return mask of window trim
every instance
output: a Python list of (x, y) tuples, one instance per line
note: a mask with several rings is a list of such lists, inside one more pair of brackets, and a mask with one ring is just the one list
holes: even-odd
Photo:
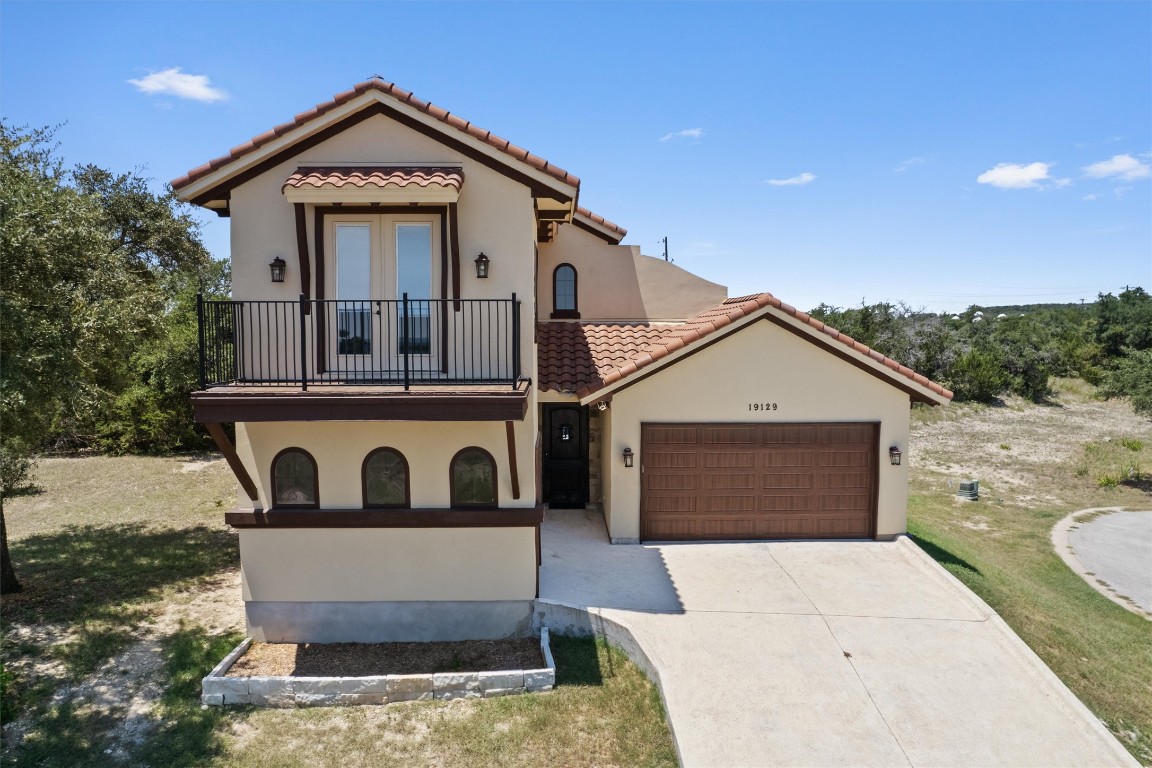
[[(578, 284), (578, 271), (573, 264), (566, 262), (560, 264), (553, 270), (552, 277), (553, 299), (553, 310), (551, 314), (551, 319), (580, 319), (578, 295), (579, 297)], [(566, 267), (572, 270), (573, 284), (573, 309), (559, 309), (557, 305), (557, 279), (559, 271)]]
[[(378, 447), (369, 452), (362, 461), (361, 476), (362, 504), (365, 509), (394, 509), (409, 508), (411, 504), (410, 486), (411, 482), (410, 466), (404, 454), (395, 448), (387, 447)], [(402, 503), (393, 504), (373, 503), (368, 502), (368, 485), (367, 470), (369, 461), (375, 456), (382, 453), (389, 453), (398, 457), (401, 461), (404, 471), (404, 499)]]
[[(455, 453), (450, 463), (449, 473), (450, 489), (450, 508), (455, 509), (497, 509), (499, 505), (498, 491), (499, 487), (498, 465), (492, 454), (482, 447), (476, 446), (466, 446)], [(493, 501), (489, 503), (462, 503), (457, 500), (457, 494), (455, 470), (456, 464), (462, 454), (474, 450), (483, 453), (489, 461), (492, 471), (492, 493)]]
[[(275, 509), (320, 509), (320, 504), (318, 464), (310, 452), (297, 446), (290, 446), (278, 452), (271, 462), (270, 479), (271, 507)], [(278, 502), (277, 495), (277, 476), (276, 472), (279, 461), (289, 452), (297, 452), (303, 454), (311, 464), (313, 476), (313, 502), (302, 504), (283, 504)]]

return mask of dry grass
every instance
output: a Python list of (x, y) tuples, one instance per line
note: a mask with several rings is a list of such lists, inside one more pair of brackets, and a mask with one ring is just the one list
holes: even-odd
[[(1081, 382), (1059, 382), (1053, 403), (1039, 406), (1014, 401), (1003, 407), (963, 406), (951, 416), (915, 414), (910, 454), (913, 469), (909, 510), (909, 530), (931, 554), (989, 603), (1142, 762), (1152, 762), (1152, 623), (1107, 601), (1063, 564), (1050, 543), (1051, 528), (1064, 516), (1079, 509), (1116, 506), (1152, 510), (1152, 495), (1139, 483), (1105, 485), (1097, 478), (1135, 464), (1152, 472), (1152, 422), (1136, 417), (1125, 403), (1094, 400), (1091, 388)], [(981, 501), (968, 503), (955, 497), (958, 481), (979, 478)]]

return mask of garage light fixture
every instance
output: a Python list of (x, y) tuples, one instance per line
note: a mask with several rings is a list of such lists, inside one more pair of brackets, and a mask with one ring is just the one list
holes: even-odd
[(482, 279), (488, 278), (490, 259), (482, 251), (475, 260), (476, 272), (477, 278)]
[(900, 449), (896, 446), (891, 446), (889, 450), (890, 463), (895, 466), (899, 466), (901, 464), (902, 456)]
[(630, 447), (626, 447), (623, 451), (623, 455), (624, 465), (626, 468), (630, 468), (634, 466), (634, 453)]
[(278, 256), (276, 256), (269, 265), (271, 274), (271, 282), (276, 283), (280, 283), (284, 282), (285, 275), (286, 263), (283, 259)]

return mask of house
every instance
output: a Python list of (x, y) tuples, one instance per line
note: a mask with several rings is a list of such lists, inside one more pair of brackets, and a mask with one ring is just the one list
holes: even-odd
[(377, 641), (501, 637), (526, 630), (538, 586), (539, 526), (546, 507), (600, 506), (612, 542), (765, 538), (887, 538), (905, 531), (907, 469), (897, 461), (908, 440), (910, 402), (944, 404), (951, 393), (767, 294), (728, 299), (725, 289), (622, 243), (626, 230), (579, 205), (580, 179), (551, 163), (383, 80), (374, 78), (248, 141), (171, 183), (181, 198), (231, 218), (233, 299), (200, 305), (201, 387), (192, 397), (196, 419), (207, 427), (238, 479), (241, 503), (225, 517), (239, 532), (247, 619), (251, 636), (268, 641)]

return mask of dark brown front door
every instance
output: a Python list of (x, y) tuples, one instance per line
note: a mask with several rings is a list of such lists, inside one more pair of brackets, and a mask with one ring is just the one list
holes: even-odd
[(869, 538), (875, 535), (878, 425), (873, 423), (719, 424), (643, 424), (642, 429), (642, 469), (641, 536), (642, 540)]
[(588, 413), (585, 407), (569, 405), (545, 404), (543, 408), (543, 479), (544, 501), (554, 507), (582, 507), (588, 502)]

